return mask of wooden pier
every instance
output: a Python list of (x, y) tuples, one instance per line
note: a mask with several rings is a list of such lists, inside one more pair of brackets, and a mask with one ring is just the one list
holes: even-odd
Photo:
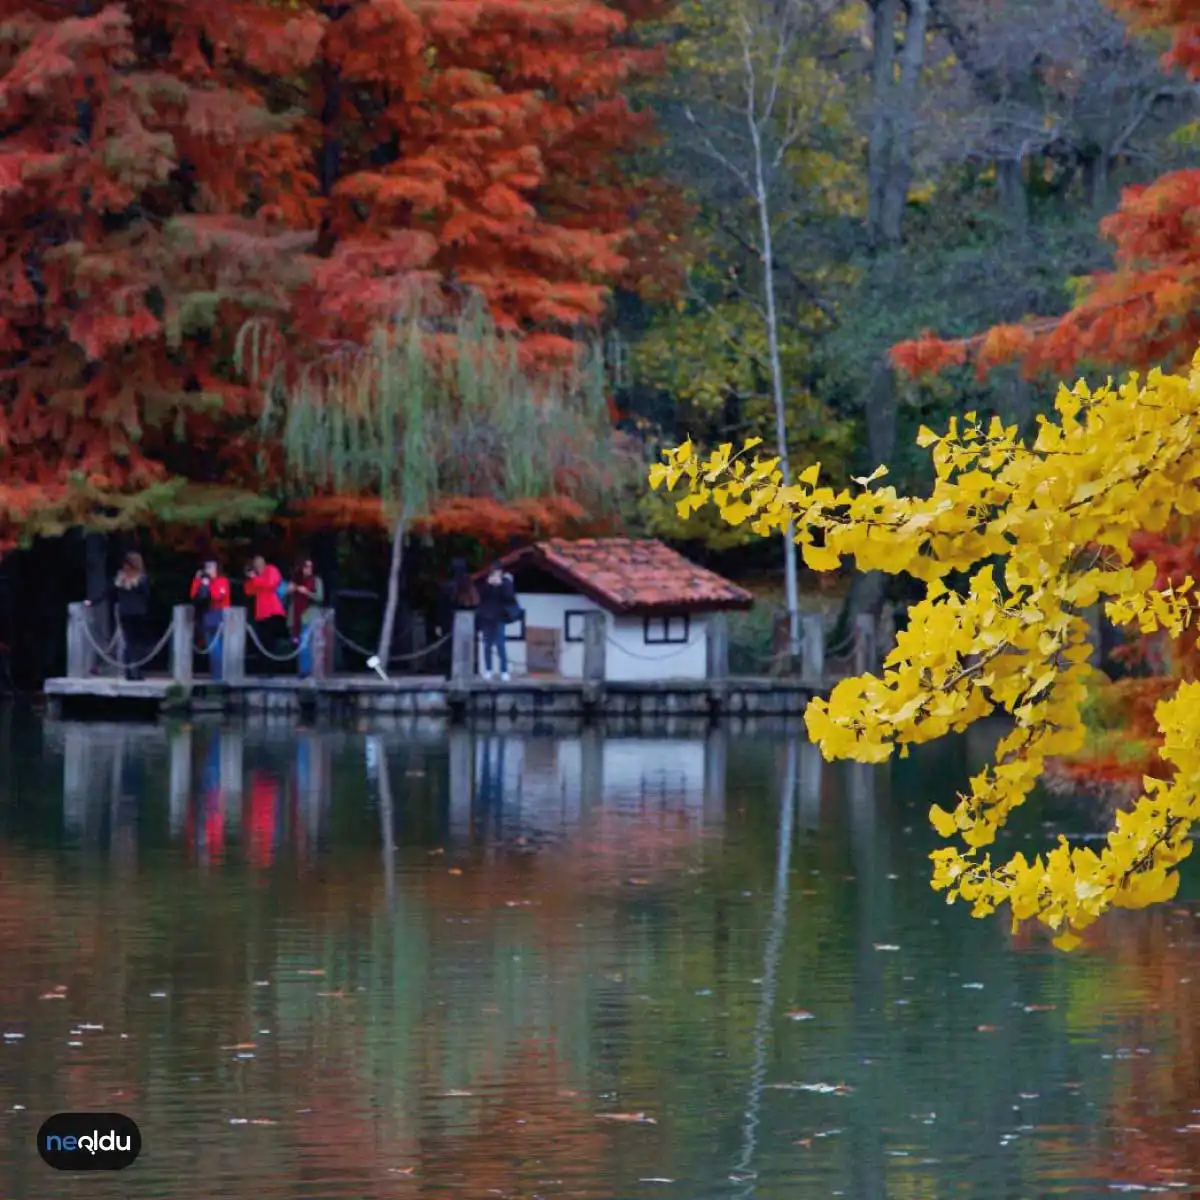
[(298, 718), (433, 717), (457, 720), (502, 719), (536, 722), (567, 718), (611, 718), (655, 721), (675, 717), (799, 717), (813, 695), (825, 690), (785, 679), (668, 680), (632, 683), (598, 683), (537, 677), (501, 682), (478, 680), (458, 682), (441, 677), (406, 677), (383, 680), (374, 675), (345, 675), (319, 680), (303, 680), (288, 676), (247, 677), (235, 684), (197, 680), (186, 686), (166, 676), (136, 681), (102, 677), (50, 679), (43, 689), (54, 717), (93, 715), (103, 717), (149, 710), (156, 713), (295, 714)]
[[(244, 609), (227, 609), (220, 650), (222, 682), (194, 675), (195, 635), (191, 606), (178, 606), (160, 645), (170, 647), (170, 670), (138, 680), (124, 680), (115, 668), (121, 660), (99, 645), (91, 627), (92, 612), (83, 605), (71, 605), (68, 624), (68, 675), (47, 680), (43, 688), (52, 717), (180, 714), (276, 714), (300, 719), (396, 717), (536, 723), (566, 719), (634, 724), (675, 719), (758, 718), (799, 718), (812, 696), (826, 694), (833, 683), (825, 671), (824, 636), (820, 617), (806, 617), (802, 671), (799, 676), (739, 678), (728, 673), (728, 633), (723, 620), (709, 621), (708, 678), (655, 679), (630, 682), (607, 679), (601, 614), (586, 614), (583, 679), (532, 675), (499, 682), (478, 677), (474, 617), (470, 612), (456, 614), (449, 675), (383, 677), (377, 674), (335, 674), (332, 666), (333, 614), (322, 609), (312, 633), (312, 676), (248, 675), (245, 669), (246, 617)], [(870, 617), (858, 619), (854, 670), (873, 670), (879, 649)]]

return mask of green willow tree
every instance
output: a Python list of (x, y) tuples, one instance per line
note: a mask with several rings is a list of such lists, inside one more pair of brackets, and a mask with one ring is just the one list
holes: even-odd
[(239, 345), (239, 363), (264, 389), (263, 438), (283, 447), (289, 491), (296, 496), (374, 496), (380, 499), (392, 542), (386, 603), (374, 669), (386, 674), (397, 608), (405, 537), (447, 497), (482, 498), (502, 503), (568, 498), (590, 512), (606, 506), (627, 466), (608, 415), (602, 357), (597, 347), (584, 345), (570, 368), (530, 368), (523, 360), (519, 338), (499, 331), (480, 300), (473, 298), (455, 313), (440, 310), (424, 299), (375, 332), (365, 346), (324, 359), (291, 376), (281, 364), (267, 371), (259, 329), (247, 326)]

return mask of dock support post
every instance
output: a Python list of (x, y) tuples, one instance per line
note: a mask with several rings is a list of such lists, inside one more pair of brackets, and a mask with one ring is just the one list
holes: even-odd
[(729, 637), (728, 618), (726, 613), (714, 612), (709, 615), (707, 623), (707, 676), (710, 681), (725, 681), (728, 677)]
[(173, 615), (170, 670), (172, 680), (177, 684), (184, 687), (190, 687), (193, 681), (193, 659), (195, 640), (195, 609), (191, 604), (174, 606)]
[(606, 630), (607, 614), (599, 610), (586, 612), (583, 617), (583, 679), (585, 683), (603, 684), (606, 673)]
[(224, 809), (227, 819), (234, 824), (240, 823), (242, 809), (244, 785), (244, 736), (240, 729), (222, 730), (219, 735), (220, 787), (224, 800)]
[(586, 727), (581, 731), (580, 746), (581, 777), (580, 782), (580, 813), (584, 818), (599, 811), (604, 802), (604, 748), (602, 734), (594, 727)]
[(807, 830), (819, 829), (823, 772), (823, 760), (819, 747), (813, 743), (805, 741), (800, 747), (799, 812), (801, 827)]
[(180, 728), (172, 734), (170, 745), (169, 814), (169, 825), (172, 836), (178, 836), (184, 828), (193, 790), (193, 736), (190, 728)]
[(875, 618), (871, 613), (861, 613), (855, 617), (854, 632), (854, 671), (857, 676), (875, 671), (878, 665), (877, 633)]
[(333, 645), (335, 640), (334, 609), (326, 607), (316, 610), (308, 635), (310, 639), (311, 675), (312, 680), (324, 680), (330, 678), (333, 672)]
[(452, 652), (451, 681), (454, 685), (465, 686), (475, 675), (477, 649), (476, 642), (475, 615), (473, 611), (468, 610), (455, 612), (454, 619), (452, 641)]
[(474, 758), (472, 735), (464, 728), (455, 728), (449, 733), (449, 811), (447, 815), (451, 839), (469, 838), (471, 827)]
[(896, 646), (896, 607), (892, 604), (885, 604), (879, 619), (877, 646), (878, 662), (880, 666)]
[(243, 684), (245, 680), (246, 608), (231, 607), (224, 610), (222, 633), (222, 678), (226, 684)]
[(95, 664), (95, 653), (88, 639), (86, 624), (90, 617), (89, 607), (80, 601), (68, 605), (67, 641), (67, 675), (71, 678), (87, 678)]
[(703, 821), (705, 826), (715, 827), (724, 824), (726, 800), (728, 736), (725, 728), (718, 726), (709, 730), (705, 743), (705, 755), (703, 805)]
[(825, 652), (824, 637), (824, 623), (821, 614), (803, 614), (802, 619), (802, 667), (801, 682), (810, 687), (818, 689), (823, 685)]

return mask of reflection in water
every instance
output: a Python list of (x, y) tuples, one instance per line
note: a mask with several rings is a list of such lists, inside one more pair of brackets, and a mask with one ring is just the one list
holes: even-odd
[(1190, 915), (1148, 914), (1104, 925), (1092, 953), (1068, 958), (948, 907), (928, 889), (926, 808), (965, 784), (966, 747), (943, 744), (885, 770), (826, 765), (806, 742), (711, 733), (699, 739), (546, 738), (427, 730), (371, 734), (280, 727), (47, 725), (12, 719), (0, 787), (0, 1197), (37, 1200), (80, 1194), (67, 1177), (50, 1177), (31, 1149), (32, 1132), (50, 1111), (120, 1109), (140, 1121), (147, 1151), (128, 1176), (88, 1181), (88, 1196), (126, 1200), (257, 1196), (264, 1200), (381, 1200), (385, 1197), (775, 1198), (1106, 1195), (1110, 1185), (1190, 1186), (1197, 1180), (1200, 1055), (1190, 972), (1196, 937)]

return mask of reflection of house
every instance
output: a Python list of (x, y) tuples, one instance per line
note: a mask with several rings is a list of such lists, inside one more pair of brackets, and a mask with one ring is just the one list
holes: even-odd
[(539, 738), (480, 734), (474, 740), (473, 787), (452, 784), (454, 833), (465, 832), (472, 803), (501, 817), (506, 832), (555, 837), (577, 831), (580, 825), (601, 811), (610, 816), (640, 820), (664, 818), (691, 826), (720, 821), (723, 810), (723, 755), (713, 753), (709, 741), (699, 739)]
[(573, 679), (583, 677), (584, 614), (599, 611), (605, 615), (607, 680), (620, 682), (666, 679), (704, 679), (707, 671), (707, 627), (710, 613), (748, 609), (754, 600), (749, 592), (696, 565), (656, 540), (609, 539), (550, 540), (517, 551), (501, 561), (513, 576), (526, 620), (508, 627), (510, 663), (514, 674), (545, 673)]

